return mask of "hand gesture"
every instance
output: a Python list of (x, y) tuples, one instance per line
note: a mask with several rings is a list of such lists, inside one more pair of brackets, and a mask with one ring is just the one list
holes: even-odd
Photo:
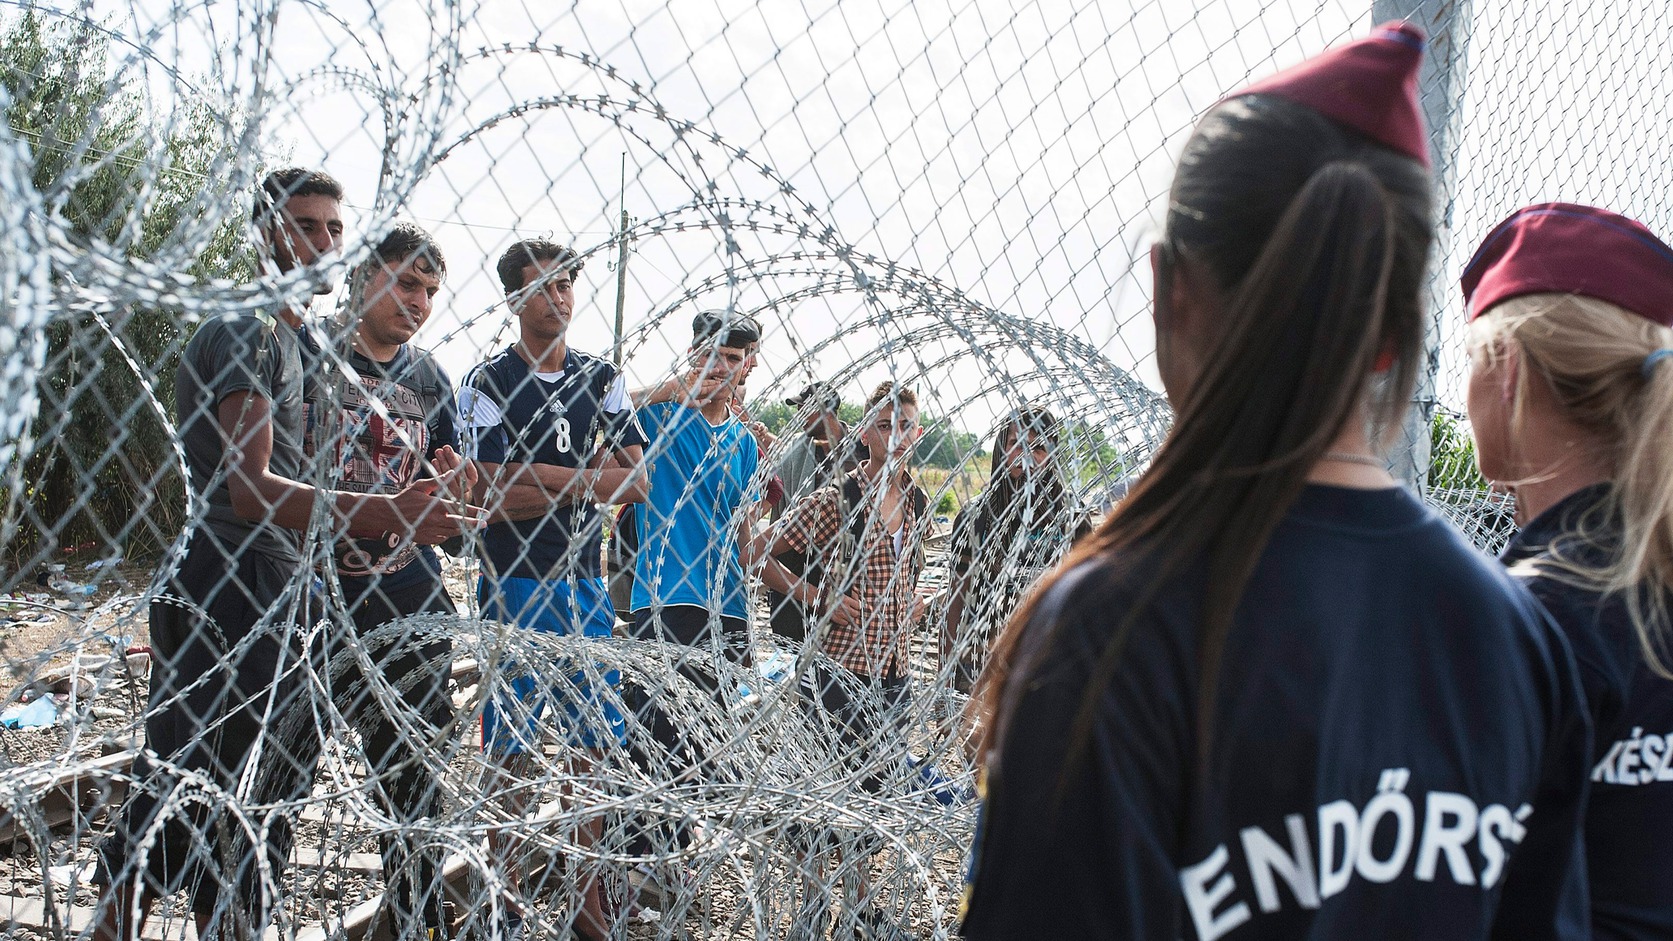
[(936, 600), (939, 593), (932, 589), (919, 587), (916, 591), (908, 622), (916, 625), (924, 622), (931, 610), (931, 606)]
[[(458, 535), (473, 533), (484, 525), (485, 510), (454, 498), (444, 490), (444, 481), (437, 479), (421, 479), (389, 498), (389, 505), (398, 523), (389, 529), (416, 543), (434, 546)], [(462, 473), (456, 468), (454, 473)]]
[(707, 366), (700, 364), (692, 367), (678, 379), (680, 398), (685, 405), (702, 406), (712, 401), (725, 385), (726, 380), (723, 375), (716, 375)]
[(828, 611), (831, 623), (836, 626), (847, 627), (857, 626), (861, 620), (862, 610), (859, 601), (850, 595), (844, 594), (833, 599)]
[(478, 483), (479, 475), (474, 463), (466, 460), (455, 452), (452, 447), (444, 445), (437, 450), (431, 459), (431, 466), (438, 484), (438, 492), (463, 504), (470, 499)]

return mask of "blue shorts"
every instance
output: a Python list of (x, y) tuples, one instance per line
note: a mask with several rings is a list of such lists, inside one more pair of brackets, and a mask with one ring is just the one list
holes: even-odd
[[(568, 683), (548, 683), (517, 668), (516, 662), (505, 662), (497, 687), (484, 706), (482, 746), (485, 752), (520, 753), (538, 748), (542, 735), (540, 719), (549, 699), (553, 704), (559, 730), (568, 743), (591, 749), (603, 748), (612, 737), (619, 744), (626, 744), (627, 730), (621, 707), (619, 670), (597, 668), (610, 690), (602, 690), (590, 685), (585, 670), (567, 672)], [(610, 637), (615, 614), (603, 579), (545, 580), (512, 577), (492, 579), (484, 575), (479, 581), (477, 594), (483, 617), (517, 625), (527, 629), (561, 635), (573, 635), (577, 626), (584, 637)]]

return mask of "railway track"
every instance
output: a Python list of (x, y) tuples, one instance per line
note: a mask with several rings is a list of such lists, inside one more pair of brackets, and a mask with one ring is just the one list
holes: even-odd
[[(0, 810), (0, 847), (32, 846), (43, 832), (60, 831), (71, 824), (85, 834), (121, 804), (127, 793), (126, 781), (140, 752), (138, 738), (110, 744), (102, 757), (66, 770), (40, 769), (39, 781), (24, 781), (24, 788), (38, 795), (31, 804), (29, 819), (20, 819), (8, 811)], [(73, 937), (89, 928), (98, 916), (95, 908), (65, 904), (66, 888), (55, 885), (49, 896), (43, 885), (41, 895), (0, 893), (0, 927), (9, 936), (22, 929), (50, 935), (62, 931)], [(297, 941), (381, 941), (389, 935), (375, 931), (382, 895), (350, 908), (340, 919), (305, 926), (296, 934)], [(332, 867), (382, 877), (382, 859), (373, 853), (334, 854), (319, 846), (299, 846), (292, 852), (291, 866), (302, 868)], [(189, 941), (196, 938), (192, 925), (155, 917), (142, 937), (150, 941)], [(476, 660), (456, 661), (451, 676), (460, 688), (475, 683), (481, 671)], [(463, 878), (467, 871), (462, 860), (449, 860), (442, 875), (462, 903)], [(70, 867), (54, 867), (45, 875), (52, 882), (55, 872), (81, 879), (91, 860), (79, 856)], [(279, 935), (270, 928), (269, 937), (277, 941)]]
[[(0, 808), (0, 848), (35, 843), (41, 834), (40, 824), (61, 834), (67, 826), (86, 835), (125, 799), (127, 778), (139, 753), (139, 740), (132, 739), (107, 745), (107, 753), (90, 763), (55, 772), (43, 768), (39, 783), (28, 787), (40, 796), (31, 803), (29, 820), (19, 820)], [(74, 936), (85, 931), (98, 915), (94, 907), (72, 905), (67, 885), (60, 884), (36, 894), (13, 894), (0, 891), (0, 926), (9, 936), (23, 929), (37, 936)], [(383, 912), (383, 896), (379, 894), (313, 922), (294, 926), (294, 941), (385, 941), (390, 938)], [(323, 846), (300, 845), (292, 854), (291, 865), (296, 870), (331, 869), (382, 881), (382, 860), (376, 853), (337, 853)], [(444, 861), (442, 876), (457, 912), (468, 912), (471, 869), (466, 860), (456, 857)], [(188, 919), (153, 918), (144, 937), (151, 941), (190, 941), (196, 937)], [(913, 643), (913, 658), (924, 673), (934, 673), (935, 640), (922, 632)], [(466, 659), (455, 663), (450, 677), (461, 691), (479, 681), (481, 670), (476, 660)], [(945, 550), (937, 545), (926, 581), (945, 584)], [(77, 872), (67, 878), (85, 883), (85, 868), (90, 865), (85, 844), (72, 863)], [(269, 930), (269, 938), (280, 941), (276, 930)]]

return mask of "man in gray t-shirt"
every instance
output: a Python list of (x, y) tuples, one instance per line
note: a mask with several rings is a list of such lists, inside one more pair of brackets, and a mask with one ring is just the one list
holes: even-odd
[[(200, 326), (183, 353), (176, 379), (177, 410), (196, 518), (189, 522), (184, 555), (172, 571), (160, 572), (148, 621), (154, 663), (146, 718), (146, 759), (135, 763), (136, 785), (110, 836), (99, 848), (94, 881), (106, 887), (93, 936), (101, 941), (138, 938), (152, 900), (175, 891), (187, 891), (200, 937), (229, 919), (239, 937), (259, 937), (270, 919), (262, 894), (263, 871), (281, 873), (289, 857), (289, 821), (282, 815), (249, 822), (264, 829), (264, 846), (253, 847), (243, 826), (220, 824), (229, 815), (193, 781), (205, 777), (247, 809), (305, 797), (317, 752), (317, 730), (307, 727), (305, 710), (296, 709), (299, 624), (308, 622), (311, 570), (302, 564), (300, 538), (319, 499), (331, 504), (335, 536), (403, 532), (422, 544), (435, 544), (475, 524), (448, 511), (451, 473), (392, 494), (323, 493), (300, 481), (305, 435), (301, 313), (284, 308), (274, 314), (238, 313), (212, 318)], [(342, 246), (341, 185), (322, 172), (293, 168), (269, 174), (257, 196), (254, 218), (263, 262), (275, 274), (313, 264)]]
[(840, 399), (835, 389), (821, 381), (810, 385), (797, 395), (787, 399), (786, 404), (797, 409), (801, 430), (784, 434), (786, 448), (775, 471), (783, 483), (784, 493), (780, 514), (817, 490), (835, 483), (854, 470), (863, 458), (856, 442), (838, 416)]
[(205, 321), (189, 341), (175, 376), (180, 439), (185, 452), (190, 492), (202, 495), (204, 526), (229, 547), (262, 553), (286, 562), (299, 563), (300, 532), (276, 525), (270, 520), (241, 517), (234, 505), (218, 406), (240, 393), (266, 399), (272, 441), (267, 470), (278, 477), (296, 481), (302, 477), (303, 385), (299, 330), (269, 314), (230, 314)]

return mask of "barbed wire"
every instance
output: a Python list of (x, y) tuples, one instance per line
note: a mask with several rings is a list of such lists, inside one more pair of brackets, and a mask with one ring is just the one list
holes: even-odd
[[(0, 2), (0, 492), (0, 640), (13, 685), (0, 707), (0, 916), (18, 937), (74, 938), (120, 911), (105, 879), (162, 893), (148, 932), (182, 936), (195, 911), (234, 937), (616, 937), (950, 937), (976, 810), (964, 708), (993, 636), (1030, 584), (1141, 475), (1172, 418), (1155, 369), (1143, 248), (1165, 202), (1169, 160), (1197, 115), (1242, 80), (1363, 28), (1371, 3), (1143, 5), (1089, 33), (1098, 6), (798, 11), (737, 1), (549, 13), (533, 4), (85, 3), (70, 6)], [(1598, 101), (1597, 76), (1526, 69), (1498, 4), (1465, 5), (1448, 59), (1463, 118), (1448, 140), (1448, 226), (1434, 265), (1438, 300), (1485, 226), (1533, 196), (1604, 200), (1631, 185), (1565, 175), (1577, 152), (1595, 153), (1562, 113), (1526, 116), (1523, 100)], [(1462, 324), (1445, 301), (1435, 313), (1432, 449), (1415, 487), (1484, 550), (1497, 551), (1515, 528), (1512, 504), (1476, 475), (1462, 403)], [(499, 513), (442, 553), (414, 552), (411, 533), (345, 521), (343, 509), (436, 472), (443, 412), (482, 486), (434, 510)], [(282, 162), (339, 178), (353, 224), (336, 251), (292, 265), (251, 215), (252, 195)], [(580, 298), (569, 315), (565, 379), (537, 375), (522, 315), (536, 291), (504, 289), (494, 264), (515, 240), (555, 234), (587, 268), (533, 267), (541, 288), (568, 278)], [(759, 333), (758, 370), (736, 402), (760, 428), (729, 420), (688, 388), (719, 356), (690, 326), (706, 310)], [(216, 366), (295, 384), (251, 438), (215, 438), (248, 399), (196, 396), (198, 336), (225, 338)], [(1639, 85), (1610, 84), (1608, 112), (1640, 138), (1665, 122), (1668, 43), (1626, 42)], [(261, 447), (307, 491), (305, 512), (264, 490), (259, 509), (207, 496)], [(1622, 59), (1616, 22), (1552, 6), (1517, 10), (1517, 26)], [(569, 429), (604, 424), (615, 344), (646, 440), (642, 447)], [(491, 431), (457, 397), (470, 387), (508, 415), (522, 395), (542, 403), (491, 462), (479, 448)], [(379, 253), (405, 220), (429, 228), (430, 270)], [(560, 468), (534, 488), (550, 506), (516, 522), (517, 465)], [(374, 316), (425, 322), (395, 361), (364, 324)], [(926, 430), (914, 459), (888, 458), (890, 425), (908, 407)], [(437, 277), (437, 302), (411, 300), (380, 265)], [(1603, 176), (1658, 175), (1642, 147), (1622, 149)], [(317, 353), (289, 353), (284, 311), (301, 314)], [(768, 592), (780, 567), (810, 596), (810, 611)], [(843, 484), (856, 442), (886, 472)], [(612, 580), (637, 579), (639, 596), (603, 597), (606, 556)], [(625, 269), (615, 293), (594, 275), (599, 257)], [(537, 459), (559, 434), (573, 466)], [(517, 571), (546, 596), (512, 601)], [(503, 352), (510, 388), (481, 378)], [(843, 594), (862, 600), (863, 617), (835, 613)], [(440, 381), (411, 366), (431, 346)], [(833, 420), (802, 427), (828, 396)], [(615, 306), (620, 332), (591, 313)]]

